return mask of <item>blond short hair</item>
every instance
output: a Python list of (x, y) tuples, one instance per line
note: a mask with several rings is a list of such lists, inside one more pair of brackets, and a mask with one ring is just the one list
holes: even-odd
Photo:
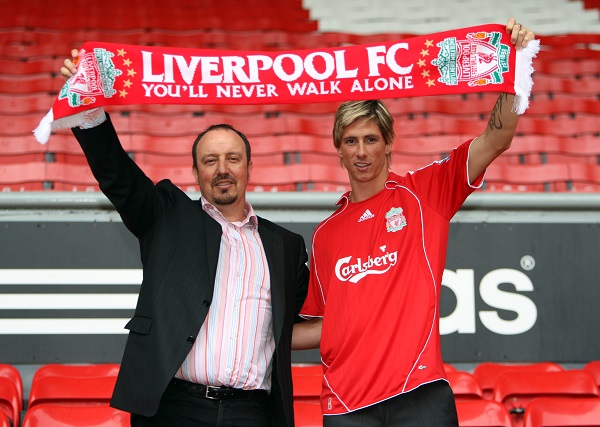
[[(383, 102), (379, 100), (370, 100), (366, 101), (352, 101), (341, 104), (336, 113), (333, 130), (333, 139), (335, 148), (338, 149), (341, 145), (343, 133), (345, 129), (357, 120), (363, 118), (368, 121), (373, 120), (377, 125), (384, 139), (385, 145), (391, 145), (395, 139), (394, 126), (394, 119)], [(386, 155), (389, 167), (391, 161), (391, 153)]]

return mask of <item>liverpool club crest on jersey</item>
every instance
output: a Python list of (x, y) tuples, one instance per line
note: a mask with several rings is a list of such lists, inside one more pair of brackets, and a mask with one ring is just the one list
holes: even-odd
[(388, 211), (385, 216), (386, 220), (386, 227), (388, 232), (395, 232), (400, 230), (407, 225), (406, 217), (403, 213), (403, 209), (400, 207), (396, 208), (393, 208)]

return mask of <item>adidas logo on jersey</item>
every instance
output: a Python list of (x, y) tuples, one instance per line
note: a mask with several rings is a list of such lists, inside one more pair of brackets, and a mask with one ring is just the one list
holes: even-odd
[(374, 216), (370, 211), (368, 208), (362, 215), (359, 219), (358, 222), (361, 222), (369, 219), (374, 218)]

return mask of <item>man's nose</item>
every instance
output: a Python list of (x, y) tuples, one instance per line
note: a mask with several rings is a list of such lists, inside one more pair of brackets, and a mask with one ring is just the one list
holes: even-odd
[(218, 173), (223, 174), (228, 172), (228, 165), (226, 160), (224, 159), (220, 159), (217, 164), (217, 169)]
[(364, 157), (366, 154), (366, 147), (364, 143), (363, 142), (359, 142), (357, 145), (357, 155), (361, 157)]

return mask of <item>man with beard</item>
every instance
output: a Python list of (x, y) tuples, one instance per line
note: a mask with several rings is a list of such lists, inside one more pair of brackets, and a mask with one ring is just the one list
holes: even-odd
[[(113, 204), (127, 227), (139, 240), (143, 267), (143, 279), (134, 317), (126, 324), (129, 334), (111, 405), (131, 413), (131, 426), (293, 426), (291, 363), (291, 333), (307, 291), (308, 273), (306, 248), (302, 237), (255, 215), (252, 207), (246, 200), (245, 193), (252, 167), (250, 145), (245, 135), (227, 124), (212, 125), (198, 136), (193, 145), (193, 174), (201, 190), (201, 200), (194, 201), (167, 179), (154, 184), (124, 151), (108, 115), (101, 108), (88, 112), (86, 123), (73, 131), (103, 192)], [(79, 53), (75, 49), (60, 70), (67, 79), (76, 72), (75, 61)]]

